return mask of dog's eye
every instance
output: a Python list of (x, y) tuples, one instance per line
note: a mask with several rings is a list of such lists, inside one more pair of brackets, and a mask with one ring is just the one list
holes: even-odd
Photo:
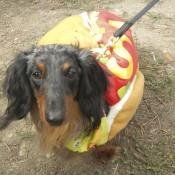
[(41, 79), (41, 72), (37, 71), (32, 73), (32, 77), (36, 79)]
[(76, 70), (73, 68), (69, 68), (71, 69), (68, 69), (65, 75), (67, 76), (65, 77), (68, 77), (70, 79), (74, 78), (75, 74), (76, 74)]

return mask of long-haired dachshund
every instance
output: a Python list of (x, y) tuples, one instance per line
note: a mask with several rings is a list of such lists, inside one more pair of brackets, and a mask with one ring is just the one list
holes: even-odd
[[(84, 137), (89, 139), (89, 135), (93, 136), (94, 131), (96, 136), (97, 137), (101, 137), (98, 130), (102, 122), (102, 118), (114, 113), (112, 105), (106, 99), (105, 94), (108, 89), (112, 85), (109, 72), (105, 70), (96, 58), (95, 60), (96, 54), (88, 49), (82, 49), (80, 40), (80, 48), (67, 43), (53, 42), (53, 44), (41, 44), (26, 52), (22, 52), (17, 56), (12, 64), (8, 68), (4, 84), (4, 92), (8, 99), (8, 105), (4, 114), (0, 119), (0, 129), (4, 128), (13, 120), (25, 118), (29, 112), (30, 113), (38, 131), (41, 136), (41, 143), (47, 148), (57, 147), (66, 145), (70, 140), (80, 134), (85, 133)], [(140, 72), (138, 71), (137, 62), (135, 63), (131, 69), (133, 72), (131, 79), (134, 82), (128, 81), (125, 83), (126, 76), (122, 78), (116, 77), (121, 81), (117, 81), (117, 88), (123, 89), (119, 91), (117, 98), (121, 98), (124, 102), (120, 101), (123, 109), (114, 114), (118, 116), (115, 120), (112, 116), (110, 121), (114, 121), (115, 125), (111, 126), (110, 130), (113, 134), (107, 138), (110, 140), (117, 133), (124, 128), (132, 117), (140, 101), (143, 91), (143, 78)], [(122, 63), (122, 58), (119, 58), (118, 64), (126, 68), (130, 66), (130, 61)], [(123, 94), (124, 91), (131, 91), (130, 97), (126, 97)], [(104, 149), (109, 151), (113, 154), (114, 152), (113, 148), (109, 147)], [(90, 143), (89, 148), (94, 147), (95, 143)], [(136, 48), (128, 45), (129, 48), (134, 50)], [(114, 29), (110, 31), (111, 33), (116, 29), (113, 27)], [(98, 145), (103, 145), (107, 140), (104, 142)], [(118, 84), (123, 84), (119, 88)], [(117, 130), (115, 132), (115, 126), (117, 126)], [(141, 79), (141, 83), (137, 81)], [(109, 133), (109, 129), (105, 130)], [(105, 152), (103, 148), (101, 152)], [(112, 17), (114, 21), (114, 14)], [(102, 16), (104, 16), (103, 11)], [(79, 152), (84, 152), (80, 150)]]
[[(8, 99), (8, 106), (5, 113), (0, 122), (1, 128), (7, 126), (12, 120), (24, 118), (31, 111), (32, 118), (36, 125), (39, 131), (46, 132), (45, 137), (50, 140), (57, 141), (56, 139), (64, 140), (77, 130), (84, 129), (92, 130), (99, 126), (100, 120), (103, 115), (102, 109), (108, 110), (106, 103), (103, 96), (107, 86), (107, 82), (106, 75), (92, 56), (91, 52), (70, 46), (56, 45), (44, 46), (46, 47), (35, 48), (30, 51), (19, 54), (7, 70), (7, 74), (4, 85), (4, 91)], [(53, 138), (48, 132), (53, 132)]]

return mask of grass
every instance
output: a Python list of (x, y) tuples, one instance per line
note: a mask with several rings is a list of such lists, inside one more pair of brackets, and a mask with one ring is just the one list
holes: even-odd
[[(119, 171), (119, 174), (123, 174), (127, 172), (128, 170), (128, 174), (138, 175), (142, 174), (147, 175), (164, 175), (169, 172), (174, 172), (175, 170), (175, 166), (174, 168), (175, 162), (175, 150), (171, 144), (173, 143), (173, 139), (168, 136), (165, 136), (159, 137), (155, 135), (150, 137), (150, 133), (148, 132), (143, 136), (142, 137), (140, 136), (138, 128), (134, 129), (135, 128), (130, 128), (131, 132), (129, 136), (125, 135), (125, 139), (122, 141), (124, 145), (123, 144), (124, 147), (120, 158), (118, 162), (119, 166), (122, 166)], [(131, 141), (132, 139), (132, 143), (126, 146), (126, 138)], [(150, 145), (148, 143), (150, 139)], [(144, 141), (142, 138), (144, 137)]]
[(154, 20), (154, 22), (161, 19), (161, 15), (153, 12), (147, 12), (147, 14), (146, 15), (153, 20)]
[(172, 73), (168, 67), (170, 65), (175, 65), (175, 62), (167, 60), (164, 55), (165, 54), (159, 52), (149, 53), (151, 52), (143, 49), (140, 49), (141, 56), (140, 57), (141, 62), (140, 64), (140, 68), (143, 72), (145, 77), (145, 84), (148, 88), (152, 90), (156, 93), (159, 94), (161, 99), (166, 100), (168, 96), (168, 100), (173, 99), (175, 96), (175, 94), (173, 88), (171, 88), (175, 86), (175, 76), (172, 70)]
[[(112, 0), (105, 1), (95, 0), (97, 1), (92, 0), (86, 1), (88, 0), (69, 0), (63, 1), (65, 0), (60, 0), (59, 2), (59, 8), (61, 7), (68, 8), (72, 8), (80, 10), (90, 11), (104, 8), (105, 7), (109, 4), (114, 3), (116, 3), (116, 1)], [(57, 3), (58, 3), (56, 0), (54, 1)]]

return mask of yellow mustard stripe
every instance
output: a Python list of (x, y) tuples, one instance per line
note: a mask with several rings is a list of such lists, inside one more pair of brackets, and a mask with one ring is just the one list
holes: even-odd
[[(106, 64), (107, 68), (113, 73), (120, 78), (125, 79), (130, 79), (132, 75), (133, 71), (133, 57), (132, 59), (131, 55), (125, 47), (124, 49), (123, 42), (125, 41), (130, 43), (131, 42), (127, 36), (125, 35), (118, 40), (116, 44), (113, 45), (113, 49), (115, 50), (113, 50), (119, 57), (123, 57), (122, 58), (127, 60), (129, 64), (127, 68), (122, 68), (117, 62), (116, 58), (112, 57), (113, 58), (110, 58)], [(115, 38), (113, 42), (115, 43)]]

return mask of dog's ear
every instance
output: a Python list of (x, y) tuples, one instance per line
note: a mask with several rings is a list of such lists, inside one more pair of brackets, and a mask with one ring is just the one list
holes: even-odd
[(30, 84), (27, 75), (26, 71), (27, 67), (27, 59), (26, 57), (32, 52), (24, 52), (19, 54), (18, 54), (14, 61), (8, 68), (6, 74), (6, 76), (3, 87), (4, 93), (8, 100), (8, 103), (7, 108), (4, 114), (0, 119), (0, 129), (2, 129), (6, 127), (10, 122), (16, 119), (21, 119), (25, 117), (30, 110), (31, 108), (31, 102), (32, 100)]
[(97, 62), (93, 57), (91, 52), (85, 50), (81, 50), (79, 54), (79, 62), (82, 71), (80, 81), (79, 90), (77, 98), (79, 103), (80, 108), (84, 116), (87, 117), (92, 124), (92, 128), (94, 129), (98, 127), (100, 123), (101, 119), (102, 116), (103, 118), (104, 113), (103, 109), (104, 101), (104, 94), (106, 90), (107, 86), (107, 80), (106, 76), (104, 72)]

